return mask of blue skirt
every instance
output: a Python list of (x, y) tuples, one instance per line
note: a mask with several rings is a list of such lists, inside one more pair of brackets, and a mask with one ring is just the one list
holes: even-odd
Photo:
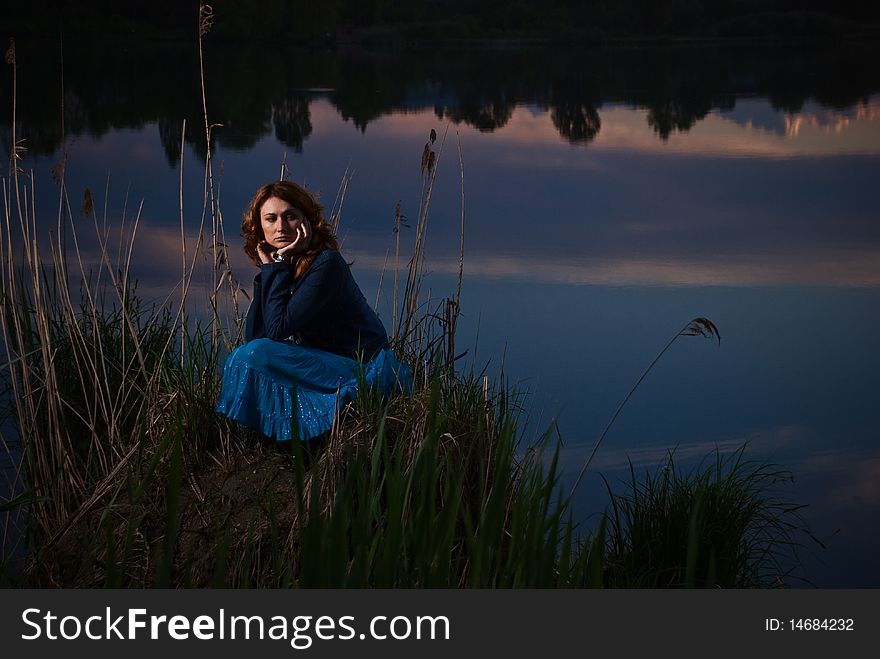
[(221, 389), (216, 411), (279, 442), (296, 439), (307, 440), (330, 430), (337, 411), (342, 405), (358, 397), (359, 373), (363, 374), (362, 382), (386, 395), (398, 391), (411, 392), (412, 376), (410, 369), (398, 359), (391, 350), (385, 349), (365, 364), (343, 356), (287, 341), (277, 341), (263, 338), (251, 341), (235, 349), (225, 363)]

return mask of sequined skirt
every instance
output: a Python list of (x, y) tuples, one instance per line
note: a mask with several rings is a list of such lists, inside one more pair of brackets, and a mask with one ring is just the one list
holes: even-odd
[(386, 396), (396, 391), (412, 391), (412, 376), (409, 368), (397, 359), (392, 350), (383, 350), (369, 362), (364, 363), (318, 349), (300, 346), (292, 342), (258, 338), (235, 349), (225, 363), (221, 390), (216, 410), (234, 420), (280, 442), (296, 438), (306, 440), (329, 431), (339, 407), (357, 398), (359, 386), (375, 387)]

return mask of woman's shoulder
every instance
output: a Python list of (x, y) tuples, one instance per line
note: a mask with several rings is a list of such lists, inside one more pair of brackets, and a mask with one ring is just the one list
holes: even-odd
[(317, 255), (312, 263), (312, 266), (328, 266), (332, 268), (341, 268), (348, 269), (348, 265), (338, 250), (330, 248), (326, 248)]
[(337, 250), (330, 248), (326, 248), (315, 256), (309, 266), (306, 275), (313, 277), (317, 277), (325, 281), (342, 281), (350, 276), (350, 269), (347, 263)]

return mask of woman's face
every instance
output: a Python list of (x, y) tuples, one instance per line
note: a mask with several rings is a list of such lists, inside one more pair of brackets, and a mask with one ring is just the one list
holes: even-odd
[(270, 197), (262, 206), (260, 210), (261, 225), (265, 239), (274, 249), (279, 249), (289, 244), (295, 240), (302, 225), (307, 221), (303, 213), (288, 202), (277, 197)]

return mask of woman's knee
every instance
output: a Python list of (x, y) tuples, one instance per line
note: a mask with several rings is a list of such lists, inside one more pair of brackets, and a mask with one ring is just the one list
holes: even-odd
[(241, 346), (234, 352), (232, 357), (237, 361), (244, 362), (253, 367), (259, 368), (271, 364), (277, 360), (277, 346), (278, 342), (265, 338), (259, 338), (251, 341)]

